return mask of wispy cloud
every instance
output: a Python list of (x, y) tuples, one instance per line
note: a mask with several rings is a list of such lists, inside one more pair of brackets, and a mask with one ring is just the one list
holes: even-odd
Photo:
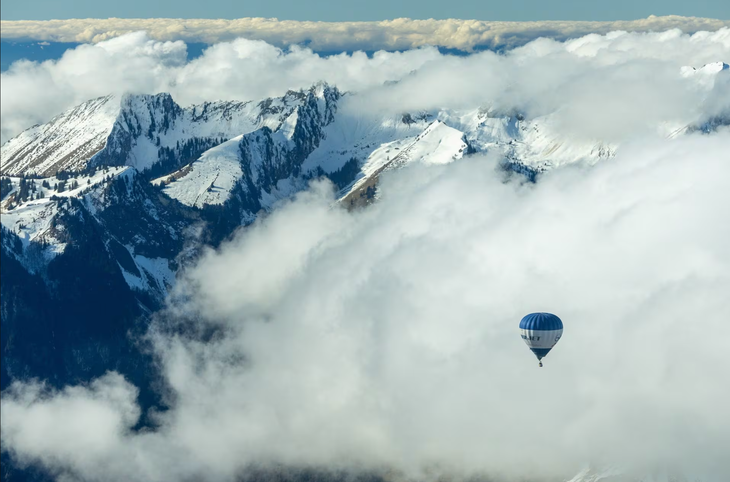
[(218, 19), (83, 19), (36, 21), (2, 21), (2, 39), (29, 39), (68, 42), (97, 43), (126, 33), (143, 30), (154, 40), (214, 43), (241, 38), (263, 40), (275, 46), (283, 47), (294, 44), (304, 44), (317, 51), (366, 50), (403, 50), (428, 45), (471, 51), (476, 48), (509, 48), (522, 45), (538, 37), (546, 37), (558, 40), (580, 37), (591, 33), (604, 34), (613, 31), (646, 32), (679, 29), (684, 32), (711, 31), (730, 26), (730, 21), (694, 17), (666, 16), (660, 17), (652, 16), (646, 19), (605, 22), (575, 21), (503, 22), (453, 19), (443, 20), (414, 20), (405, 18), (373, 22), (319, 22), (282, 20), (262, 18), (244, 18), (232, 20)]

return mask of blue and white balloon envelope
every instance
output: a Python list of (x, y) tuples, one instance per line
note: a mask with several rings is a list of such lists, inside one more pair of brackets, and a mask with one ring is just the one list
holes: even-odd
[(529, 314), (523, 317), (519, 325), (521, 336), (527, 345), (537, 358), (542, 367), (542, 358), (545, 357), (561, 338), (563, 331), (563, 323), (559, 317), (550, 313), (539, 312)]

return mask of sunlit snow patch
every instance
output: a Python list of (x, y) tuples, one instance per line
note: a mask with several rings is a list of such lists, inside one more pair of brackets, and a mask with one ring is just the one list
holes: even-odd
[(463, 133), (439, 121), (433, 121), (422, 133), (415, 137), (411, 137), (384, 144), (379, 148), (372, 152), (361, 168), (361, 172), (353, 183), (345, 188), (340, 194), (341, 200), (348, 201), (354, 197), (361, 196), (363, 191), (374, 186), (380, 173), (386, 170), (400, 168), (411, 162), (421, 162), (427, 164), (445, 164), (462, 157), (468, 147)]
[(154, 180), (152, 184), (168, 184), (163, 188), (166, 194), (184, 204), (201, 208), (205, 205), (219, 205), (224, 203), (230, 196), (232, 190), (236, 183), (243, 175), (238, 154), (241, 135), (203, 153), (200, 158), (174, 175), (162, 177)]
[(21, 173), (47, 175), (61, 169), (70, 171), (79, 170), (85, 167), (87, 160), (104, 147), (120, 111), (119, 97), (110, 95), (87, 101), (55, 117), (49, 123), (29, 128), (3, 145), (0, 151), (0, 163), (4, 174), (17, 175)]

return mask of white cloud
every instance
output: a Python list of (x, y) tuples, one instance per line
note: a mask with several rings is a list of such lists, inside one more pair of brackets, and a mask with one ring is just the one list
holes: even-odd
[[(699, 83), (678, 74), (684, 65), (697, 66), (730, 58), (730, 28), (711, 33), (682, 34), (679, 30), (650, 34), (615, 32), (604, 36), (591, 35), (563, 43), (542, 38), (502, 55), (486, 52), (465, 57), (442, 55), (431, 46), (399, 53), (378, 52), (370, 58), (361, 52), (324, 57), (298, 46), (285, 51), (261, 41), (239, 39), (214, 45), (199, 58), (187, 63), (183, 41), (158, 42), (139, 32), (67, 51), (60, 60), (40, 63), (18, 62), (2, 75), (1, 102), (3, 142), (31, 125), (45, 122), (58, 113), (88, 99), (106, 94), (170, 92), (182, 105), (213, 100), (254, 100), (283, 94), (287, 89), (305, 88), (322, 79), (344, 90), (361, 93), (352, 103), (360, 116), (368, 110), (389, 111), (488, 106), (523, 109), (534, 116), (563, 109), (565, 122), (591, 136), (601, 132), (604, 137), (620, 137), (639, 128), (665, 123), (683, 124), (710, 108), (721, 111), (728, 105), (727, 84), (716, 88), (713, 105), (705, 105), (706, 92), (692, 92), (686, 85)], [(401, 81), (396, 85), (382, 86), (387, 81)]]
[(240, 39), (211, 46), (201, 58), (186, 63), (186, 46), (182, 41), (160, 42), (149, 39), (142, 31), (95, 44), (86, 44), (66, 52), (60, 60), (40, 63), (20, 61), (13, 64), (8, 71), (2, 73), (1, 104), (3, 142), (29, 126), (49, 121), (51, 117), (88, 99), (109, 94), (171, 92), (176, 100), (184, 105), (214, 100), (257, 100), (271, 96), (283, 95), (288, 89), (305, 88), (320, 80), (327, 80), (343, 89), (358, 89), (401, 77), (440, 56), (435, 49), (429, 48), (400, 53), (380, 52), (370, 59), (363, 53), (322, 58), (306, 49), (294, 48), (285, 52), (264, 42)]
[[(136, 423), (140, 413), (136, 404), (137, 390), (116, 373), (110, 373), (90, 383), (89, 387), (80, 386), (67, 388), (61, 391), (54, 391), (35, 381), (26, 384), (14, 383), (3, 395), (3, 399), (10, 399), (13, 403), (2, 403), (2, 440), (18, 456), (20, 463), (40, 461), (47, 466), (61, 465), (82, 470), (101, 470), (116, 451), (120, 450), (128, 429)], [(16, 425), (17, 421), (23, 421), (22, 427)]]
[[(460, 476), (483, 473), (515, 477), (567, 475), (586, 460), (618, 462), (626, 465), (674, 462), (707, 482), (728, 480), (725, 449), (730, 442), (729, 390), (725, 378), (730, 252), (726, 243), (730, 230), (717, 209), (730, 203), (730, 191), (726, 190), (728, 133), (628, 144), (614, 160), (590, 168), (551, 171), (537, 185), (504, 183), (491, 158), (476, 157), (446, 166), (412, 167), (385, 177), (380, 202), (356, 214), (332, 208), (328, 186), (318, 185), (201, 260), (181, 286), (188, 302), (174, 310), (220, 327), (220, 335), (207, 342), (157, 329), (152, 336), (175, 401), (171, 411), (159, 416), (160, 428), (137, 435), (124, 430), (136, 421), (129, 386), (116, 377), (89, 389), (73, 388), (49, 398), (37, 396), (33, 384), (2, 395), (2, 445), (27, 460), (37, 458), (57, 469), (95, 480), (182, 480), (193, 475), (209, 480), (231, 480), (250, 463), (382, 469), (387, 466), (419, 478), (427, 468)], [(524, 313), (540, 310), (557, 312), (563, 319), (567, 331), (541, 371), (517, 334), (516, 324)], [(79, 445), (102, 438), (82, 457), (59, 436), (35, 444), (37, 434), (66, 434), (81, 433)], [(88, 407), (104, 421), (93, 434), (86, 434)]]
[(265, 41), (280, 47), (296, 44), (306, 44), (314, 50), (327, 51), (360, 50), (405, 50), (428, 45), (432, 45), (469, 51), (475, 48), (509, 48), (524, 44), (539, 37), (546, 37), (562, 40), (580, 37), (590, 33), (604, 34), (612, 31), (655, 32), (677, 29), (690, 33), (701, 31), (713, 31), (730, 26), (730, 21), (695, 17), (667, 16), (651, 16), (645, 19), (607, 22), (571, 21), (505, 22), (449, 19), (445, 20), (414, 20), (406, 18), (373, 22), (323, 22), (280, 20), (270, 18), (212, 19), (80, 19), (37, 21), (2, 21), (2, 39), (26, 39), (68, 42), (99, 42), (128, 33), (142, 30), (147, 31), (151, 38), (163, 41), (182, 40), (188, 42), (216, 43), (241, 38)]
[(186, 45), (182, 42), (159, 42), (148, 39), (145, 34), (140, 32), (94, 45), (82, 45), (66, 52), (60, 60), (40, 63), (22, 61), (14, 63), (9, 71), (2, 73), (2, 87), (0, 87), (3, 142), (9, 138), (32, 125), (46, 122), (63, 111), (89, 99), (114, 93), (132, 92), (141, 93), (155, 93), (169, 89), (170, 73), (183, 66), (186, 60)]

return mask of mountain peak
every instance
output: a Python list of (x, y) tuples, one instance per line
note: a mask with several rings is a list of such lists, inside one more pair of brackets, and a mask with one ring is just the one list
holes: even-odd
[(681, 74), (686, 77), (691, 76), (696, 74), (707, 75), (713, 75), (730, 69), (730, 65), (722, 61), (718, 61), (714, 62), (708, 63), (699, 68), (688, 66), (684, 66), (681, 70)]
[(89, 100), (60, 114), (45, 124), (32, 127), (4, 144), (0, 150), (0, 164), (3, 175), (31, 174), (49, 176), (63, 170), (80, 170), (85, 167), (87, 161), (103, 148), (120, 111), (120, 104), (116, 96), (110, 95)]
[(318, 81), (310, 87), (309, 92), (313, 94), (316, 97), (321, 98), (325, 98), (328, 94), (335, 93), (340, 93), (336, 86), (331, 86), (325, 81)]
[(710, 73), (717, 73), (721, 71), (730, 69), (730, 65), (721, 61), (717, 61), (719, 62), (714, 62), (706, 64), (699, 71), (704, 71)]

